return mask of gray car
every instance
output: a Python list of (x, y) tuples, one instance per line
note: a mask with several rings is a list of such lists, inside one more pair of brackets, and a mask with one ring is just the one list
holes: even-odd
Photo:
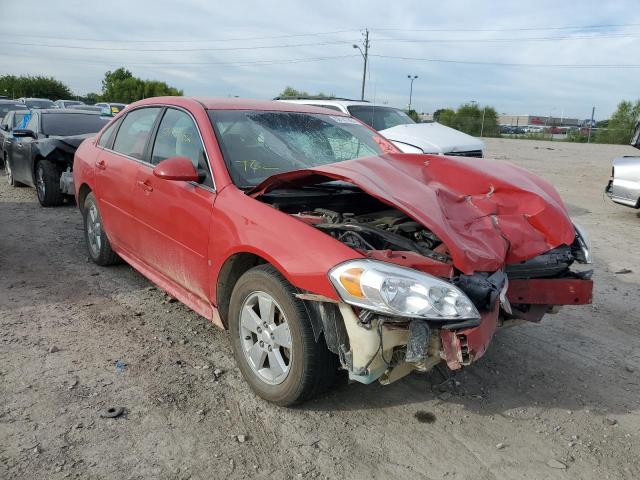
[[(627, 206), (635, 208), (640, 208), (640, 156), (626, 156), (613, 159), (612, 174), (606, 189), (606, 194), (615, 202)], [(636, 126), (630, 145), (640, 149), (640, 121)]]

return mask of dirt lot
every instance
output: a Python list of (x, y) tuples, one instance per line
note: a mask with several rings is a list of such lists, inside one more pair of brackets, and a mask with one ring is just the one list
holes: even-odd
[[(513, 140), (487, 140), (490, 156), (515, 162), (542, 175), (556, 185), (576, 220), (590, 231), (594, 244), (596, 292), (594, 306), (567, 308), (542, 322), (499, 331), (485, 358), (447, 381), (438, 373), (411, 376), (391, 386), (347, 384), (332, 393), (296, 409), (277, 408), (256, 398), (240, 377), (231, 355), (228, 335), (178, 303), (173, 302), (127, 265), (103, 269), (88, 262), (81, 230), (81, 218), (75, 207), (41, 209), (32, 189), (14, 189), (0, 181), (0, 478), (13, 479), (361, 478), (370, 479), (639, 479), (640, 473), (640, 312), (637, 301), (640, 290), (640, 218), (635, 210), (613, 204), (602, 195), (614, 156), (635, 153), (632, 148)], [(101, 418), (100, 412), (113, 406), (126, 408), (120, 418)], [(624, 267), (632, 273), (615, 274)]]

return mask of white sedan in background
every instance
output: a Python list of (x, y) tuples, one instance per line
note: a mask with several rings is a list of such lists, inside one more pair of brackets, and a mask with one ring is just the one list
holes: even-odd
[(345, 113), (357, 118), (377, 131), (390, 140), (403, 152), (475, 157), (482, 157), (485, 146), (482, 141), (474, 137), (436, 122), (417, 123), (401, 110), (396, 108), (378, 105), (368, 102), (343, 99), (322, 99), (277, 97), (276, 100), (294, 103), (298, 103), (331, 109)]

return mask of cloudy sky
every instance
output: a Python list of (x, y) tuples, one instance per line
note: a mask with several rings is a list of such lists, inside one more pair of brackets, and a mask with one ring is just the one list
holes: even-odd
[(362, 30), (370, 29), (370, 69), (367, 76), (366, 98), (406, 108), (409, 94), (408, 74), (418, 75), (413, 91), (413, 106), (419, 111), (429, 112), (471, 101), (493, 106), (500, 112), (587, 118), (595, 105), (597, 118), (607, 118), (621, 99), (640, 99), (640, 11), (637, 0), (527, 1), (370, 1), (324, 0), (320, 2), (289, 1), (129, 0), (96, 1), (92, 0), (0, 0), (0, 74), (51, 75), (65, 82), (78, 94), (99, 90), (104, 71), (124, 66), (142, 78), (163, 80), (190, 95), (272, 98), (288, 85), (313, 93), (322, 92), (350, 98), (359, 98), (362, 74), (362, 56), (352, 45), (362, 42)]

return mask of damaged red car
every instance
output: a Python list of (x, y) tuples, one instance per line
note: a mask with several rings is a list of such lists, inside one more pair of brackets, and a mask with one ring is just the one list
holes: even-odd
[(337, 112), (280, 102), (168, 97), (140, 100), (112, 120), (96, 138), (84, 142), (76, 152), (73, 176), (90, 258), (101, 266), (124, 260), (165, 291), (230, 333), (234, 354), (245, 379), (260, 397), (287, 406), (310, 398), (331, 385), (340, 369), (346, 370), (351, 381), (393, 383), (412, 371), (426, 371), (443, 361), (454, 370), (473, 363), (486, 352), (496, 328), (521, 321), (536, 322), (559, 306), (591, 303), (592, 287), (589, 271), (577, 267), (577, 263), (590, 263), (590, 247), (585, 234), (573, 224), (558, 194), (549, 183), (508, 162), (400, 153), (388, 140), (355, 119)]

